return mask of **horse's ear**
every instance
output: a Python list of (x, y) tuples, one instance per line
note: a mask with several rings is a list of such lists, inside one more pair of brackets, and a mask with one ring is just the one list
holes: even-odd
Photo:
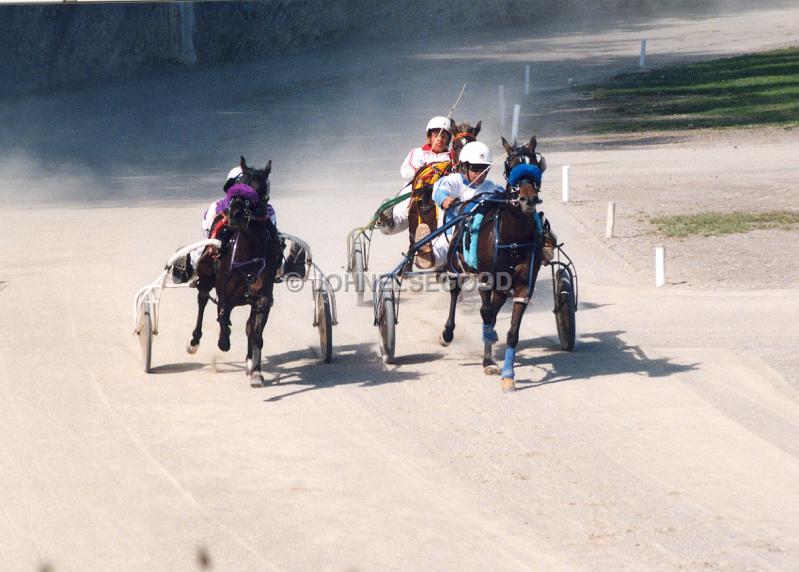
[(265, 168), (264, 169), (264, 176), (267, 177), (268, 177), (271, 171), (272, 166), (272, 162), (270, 158), (267, 163)]
[(479, 133), (481, 129), (481, 119), (475, 126), (472, 132), (472, 135), (476, 137)]
[(240, 169), (241, 167), (242, 171), (246, 171), (248, 169), (246, 163), (244, 156), (240, 156)]
[(456, 122), (455, 124), (454, 119), (451, 124), (452, 128), (452, 133), (453, 137), (461, 133), (461, 131), (460, 127)]
[(513, 149), (513, 148), (504, 137), (501, 137), (502, 144), (508, 156), (512, 155)]
[(537, 145), (537, 137), (534, 135), (531, 139), (528, 145), (528, 148), (530, 152), (535, 152)]

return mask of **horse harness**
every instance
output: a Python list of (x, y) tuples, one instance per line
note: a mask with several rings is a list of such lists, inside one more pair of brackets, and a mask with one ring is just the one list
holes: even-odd
[[(542, 224), (538, 212), (532, 212), (535, 223), (535, 231), (531, 242), (517, 243), (500, 243), (500, 236), (501, 214), (503, 208), (518, 206), (518, 200), (512, 191), (505, 191), (509, 198), (489, 197), (481, 197), (475, 208), (464, 216), (459, 235), (458, 243), (452, 251), (459, 252), (462, 244), (468, 235), (469, 240), (477, 240), (478, 236), (472, 236), (473, 230), (470, 223), (474, 216), (483, 212), (490, 211), (488, 218), (483, 220), (478, 231), (488, 224), (494, 224), (494, 251), (491, 261), (491, 266), (489, 273), (493, 274), (497, 272), (496, 268), (500, 250), (507, 250), (509, 259), (508, 270), (512, 274), (518, 266), (529, 261), (528, 284), (528, 295), (525, 299), (514, 297), (514, 301), (527, 303), (532, 295), (536, 274), (535, 270), (537, 254), (542, 238)], [(454, 266), (454, 260), (449, 260), (449, 270), (456, 274), (461, 274)], [(495, 205), (498, 207), (491, 210), (491, 205)], [(529, 250), (530, 256), (525, 255)]]

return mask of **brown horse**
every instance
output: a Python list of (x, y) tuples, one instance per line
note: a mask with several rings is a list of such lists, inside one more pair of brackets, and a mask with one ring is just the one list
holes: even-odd
[[(508, 154), (505, 164), (506, 173), (511, 176), (515, 167), (527, 164), (538, 169), (538, 176), (529, 175), (508, 185), (503, 194), (487, 198), (483, 194), (470, 201), (473, 207), (464, 223), (453, 234), (448, 255), (448, 269), (460, 275), (477, 273), (480, 282), (481, 308), (484, 349), (483, 365), (486, 375), (502, 374), (502, 391), (515, 391), (514, 372), (514, 360), (522, 317), (531, 298), (542, 261), (542, 246), (543, 242), (541, 222), (535, 206), (539, 204), (540, 176), (543, 159), (536, 151), (537, 140), (534, 136), (526, 146), (512, 146), (503, 138), (503, 144)], [(507, 335), (507, 345), (504, 365), (501, 371), (493, 358), (493, 345), (499, 340), (495, 328), (497, 314), (508, 298), (513, 299), (513, 309), (510, 328)], [(477, 267), (469, 265), (463, 255), (462, 244), (478, 216), (482, 218), (477, 239)], [(457, 280), (453, 280), (449, 316), (441, 335), (441, 342), (445, 345), (451, 342), (454, 336), (456, 306), (461, 289)], [(535, 173), (535, 169), (527, 169), (528, 174)], [(468, 211), (469, 202), (462, 207)]]
[(210, 290), (216, 288), (218, 321), (220, 325), (218, 344), (219, 349), (226, 352), (230, 349), (231, 313), (234, 307), (250, 305), (250, 314), (246, 327), (248, 339), (248, 349), (246, 359), (246, 370), (253, 386), (262, 385), (261, 362), (261, 350), (263, 346), (263, 333), (273, 301), (273, 287), (276, 273), (281, 264), (282, 248), (278, 232), (265, 210), (265, 200), (269, 191), (268, 177), (271, 170), (271, 161), (261, 170), (249, 168), (243, 156), (241, 162), (242, 173), (236, 181), (255, 189), (258, 199), (252, 200), (238, 197), (232, 199), (226, 212), (227, 222), (218, 236), (223, 244), (218, 252), (207, 252), (200, 258), (197, 269), (198, 309), (197, 322), (187, 349), (191, 354), (197, 351), (202, 333), (202, 323), (205, 306), (210, 298)]

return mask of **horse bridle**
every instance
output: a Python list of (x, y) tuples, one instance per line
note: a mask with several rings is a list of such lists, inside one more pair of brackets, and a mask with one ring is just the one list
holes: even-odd
[(534, 179), (525, 179), (512, 186), (508, 185), (505, 192), (508, 197), (507, 200), (508, 204), (514, 207), (521, 207), (521, 185), (522, 181), (530, 181), (535, 189), (536, 194), (533, 200), (533, 210), (535, 210), (535, 206), (543, 202), (538, 196), (540, 189), (540, 185)]
[(453, 136), (453, 144), (458, 141), (463, 140), (461, 139), (472, 138), (464, 144), (477, 140), (476, 136), (469, 131), (463, 131)]
[[(531, 164), (539, 167), (542, 173), (546, 170), (546, 160), (540, 153), (527, 151), (524, 147), (517, 147), (512, 150), (513, 152), (506, 159), (504, 163), (504, 175), (506, 180), (509, 178), (511, 170), (515, 167), (521, 164)], [(514, 159), (518, 159), (520, 161), (511, 165)]]
[(238, 197), (231, 200), (231, 206), (235, 201), (239, 201), (244, 203), (243, 212), (243, 217), (247, 226), (253, 221), (262, 222), (266, 220), (267, 216), (255, 216), (254, 212), (257, 208), (258, 205), (252, 205), (250, 200)]
[[(243, 183), (251, 186), (251, 182), (253, 178), (259, 177), (258, 172), (254, 169), (248, 168), (234, 178), (234, 183)], [(268, 200), (270, 196), (271, 184), (267, 177), (261, 177), (263, 179), (265, 186), (265, 190), (263, 198)]]
[[(513, 169), (519, 165), (524, 164), (529, 164), (537, 166), (543, 171), (546, 167), (546, 162), (542, 155), (536, 152), (530, 153), (523, 147), (518, 147), (513, 149), (513, 153), (507, 157), (504, 164), (505, 174), (505, 179), (508, 180)], [(521, 183), (525, 180), (531, 182), (536, 192), (536, 196), (532, 207), (543, 202), (538, 196), (540, 189), (540, 183), (533, 179), (524, 179), (513, 186), (507, 184), (506, 191), (509, 204), (516, 207), (520, 207)], [(514, 165), (514, 159), (518, 160)]]
[(478, 141), (475, 135), (468, 131), (464, 131), (457, 134), (453, 137), (452, 145), (454, 151), (457, 143), (461, 142), (462, 144), (457, 150), (458, 154), (462, 150), (465, 145), (471, 142)]

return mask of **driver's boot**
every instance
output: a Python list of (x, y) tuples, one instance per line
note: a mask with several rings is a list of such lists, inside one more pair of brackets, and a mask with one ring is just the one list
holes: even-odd
[(557, 243), (557, 238), (554, 232), (552, 232), (547, 221), (543, 234), (543, 258), (545, 264), (549, 264), (555, 257), (555, 250)]
[(191, 263), (190, 254), (186, 254), (185, 256), (177, 260), (172, 267), (171, 274), (172, 279), (175, 284), (183, 284), (188, 282), (194, 274), (194, 269)]

